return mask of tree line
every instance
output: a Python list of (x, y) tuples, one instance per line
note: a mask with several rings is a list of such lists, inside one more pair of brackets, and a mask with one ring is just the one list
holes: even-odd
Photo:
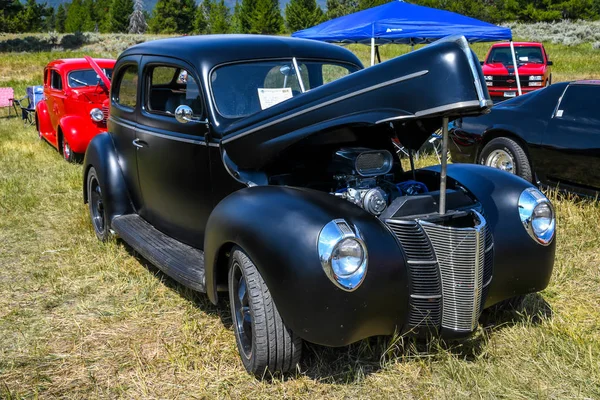
[[(86, 32), (91, 31), (106, 33), (112, 32), (186, 34), (244, 33), (267, 34), (287, 33), (307, 28), (328, 20), (386, 3), (390, 0), (326, 0), (326, 10), (321, 9), (315, 0), (290, 0), (281, 13), (279, 0), (237, 0), (234, 9), (230, 10), (223, 0), (174, 0), (158, 0), (151, 14), (144, 10), (143, 0), (73, 0), (55, 8), (29, 0), (23, 4), (20, 0), (0, 0), (0, 32), (39, 32), (56, 31), (60, 33)], [(414, 0), (416, 4), (452, 11), (493, 23), (509, 21), (536, 22), (569, 19), (598, 19), (600, 15), (600, 0)]]

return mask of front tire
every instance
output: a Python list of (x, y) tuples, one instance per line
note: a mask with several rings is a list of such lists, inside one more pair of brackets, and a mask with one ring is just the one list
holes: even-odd
[(62, 143), (62, 150), (63, 158), (68, 162), (72, 163), (76, 162), (76, 155), (72, 150), (66, 138), (63, 138)]
[(503, 170), (521, 177), (529, 182), (532, 182), (532, 173), (529, 160), (523, 148), (515, 141), (506, 137), (498, 137), (486, 144), (481, 153), (480, 158), (480, 163), (489, 166)]
[(295, 368), (301, 358), (302, 344), (302, 339), (286, 327), (273, 301), (268, 288), (258, 270), (249, 258), (238, 246), (232, 250), (229, 265), (229, 294), (233, 324), (238, 350), (245, 368), (250, 373), (260, 378), (268, 371), (273, 374), (287, 372)]
[(110, 231), (108, 222), (102, 190), (98, 180), (97, 174), (94, 167), (91, 167), (88, 172), (87, 181), (87, 194), (90, 217), (95, 233), (99, 240), (104, 242), (108, 240), (110, 236)]

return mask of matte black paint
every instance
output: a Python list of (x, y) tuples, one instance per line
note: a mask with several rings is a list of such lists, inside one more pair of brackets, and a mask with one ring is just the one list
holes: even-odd
[[(600, 84), (571, 82), (563, 82), (495, 105), (489, 114), (478, 117), (463, 118), (450, 132), (451, 138), (449, 148), (454, 162), (469, 163), (478, 163), (481, 152), (486, 143), (496, 137), (503, 136), (513, 138), (523, 147), (529, 158), (538, 183), (543, 185), (554, 186), (581, 194), (594, 196), (600, 192), (600, 125), (596, 122), (589, 120), (568, 121), (555, 115), (558, 103), (568, 87), (585, 85), (600, 91)], [(583, 105), (589, 99), (581, 98)]]
[[(536, 292), (542, 290), (548, 285), (552, 271), (549, 267), (553, 264), (556, 245), (556, 239), (547, 246), (543, 246), (534, 241), (525, 230), (519, 216), (518, 201), (522, 191), (533, 185), (521, 178), (494, 168), (478, 165), (450, 164), (447, 171), (448, 177), (458, 182), (473, 194), (482, 205), (485, 217), (494, 239), (494, 262), (493, 277), (485, 305), (488, 307), (498, 302), (518, 295)], [(430, 172), (439, 171), (439, 165), (425, 169)]]
[[(373, 335), (392, 335), (397, 327), (400, 332), (407, 314), (408, 296), (407, 273), (403, 255), (394, 237), (380, 220), (349, 202), (315, 190), (286, 187), (260, 186), (240, 190), (230, 195), (218, 204), (208, 221), (205, 254), (207, 292), (212, 302), (217, 302), (215, 262), (223, 246), (234, 243), (243, 248), (260, 271), (287, 326), (304, 339), (315, 343), (332, 346), (342, 346)], [(342, 218), (358, 227), (364, 237), (369, 253), (368, 271), (363, 283), (355, 292), (346, 292), (334, 286), (323, 270), (318, 257), (317, 246), (318, 235), (325, 224), (336, 218)]]

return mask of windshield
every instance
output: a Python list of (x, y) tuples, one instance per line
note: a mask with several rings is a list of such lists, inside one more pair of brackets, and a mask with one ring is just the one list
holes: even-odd
[(233, 118), (248, 116), (299, 95), (304, 91), (308, 91), (322, 85), (338, 79), (358, 70), (358, 66), (324, 61), (297, 61), (299, 73), (296, 69), (292, 60), (276, 60), (238, 63), (220, 67), (214, 70), (211, 75), (211, 81), (212, 91), (218, 112), (224, 117)]
[[(88, 69), (86, 70), (79, 70), (73, 71), (68, 74), (68, 83), (69, 87), (74, 88), (89, 86), (103, 85), (103, 82), (93, 69)], [(112, 73), (112, 69), (102, 69), (106, 76), (111, 80)]]
[[(528, 46), (518, 47), (514, 46), (516, 59), (519, 64), (528, 63), (538, 63), (540, 64), (544, 62), (541, 47)], [(505, 65), (513, 65), (513, 61), (510, 47), (497, 47), (492, 49), (486, 63), (501, 63)]]

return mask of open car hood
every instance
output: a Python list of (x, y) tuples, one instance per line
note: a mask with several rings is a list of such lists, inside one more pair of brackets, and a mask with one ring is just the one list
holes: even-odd
[(110, 81), (103, 71), (98, 65), (91, 57), (86, 55), (85, 58), (88, 62), (92, 68), (98, 75), (104, 84), (108, 93), (110, 86)]
[(464, 36), (443, 39), (421, 49), (360, 71), (316, 88), (233, 123), (216, 127), (217, 135), (222, 137), (221, 144), (229, 159), (242, 169), (259, 169), (280, 152), (295, 143), (313, 134), (342, 127), (365, 126), (382, 124), (393, 125), (400, 140), (404, 146), (418, 149), (432, 133), (441, 127), (443, 117), (455, 118), (488, 112), (492, 104), (485, 86), (480, 65)]

